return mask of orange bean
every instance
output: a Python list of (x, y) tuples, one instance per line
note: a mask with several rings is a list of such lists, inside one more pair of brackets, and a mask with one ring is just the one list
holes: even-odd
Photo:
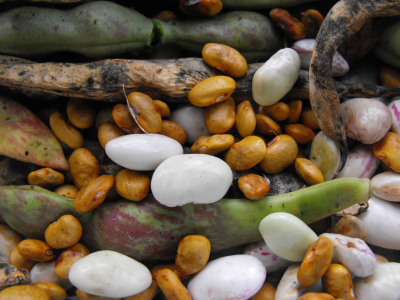
[(301, 18), (300, 20), (302, 24), (303, 24), (305, 28), (306, 36), (310, 38), (316, 38), (317, 35), (324, 19), (323, 15), (318, 11), (314, 9), (308, 9), (308, 10), (302, 13), (301, 14)]
[(209, 240), (205, 236), (199, 235), (189, 235), (181, 240), (178, 246), (177, 254), (175, 259), (175, 263), (178, 271), (183, 274), (190, 275), (199, 272), (206, 264), (209, 258), (211, 250), (211, 245)]
[(52, 131), (57, 138), (62, 142), (72, 149), (76, 149), (82, 147), (84, 140), (82, 133), (75, 128), (68, 119), (67, 116), (59, 112), (54, 112), (50, 117), (49, 123)]
[(320, 128), (318, 122), (312, 109), (310, 106), (305, 106), (302, 111), (301, 114), (301, 120), (302, 124), (314, 130), (319, 130)]
[(167, 22), (167, 21), (176, 20), (177, 18), (177, 16), (173, 12), (168, 10), (164, 10), (157, 14), (152, 18), (160, 20)]
[(247, 100), (240, 102), (236, 109), (236, 128), (239, 134), (242, 138), (253, 134), (255, 130), (256, 126), (256, 116), (253, 108), (250, 102), (250, 101)]
[(219, 0), (204, 0), (196, 1), (193, 5), (192, 1), (188, 0), (180, 0), (179, 7), (181, 11), (189, 15), (194, 16), (213, 16), (218, 14), (222, 9), (223, 5), (221, 1)]
[(256, 114), (256, 131), (264, 135), (270, 136), (274, 136), (279, 135), (282, 133), (281, 128), (278, 123), (277, 123), (271, 118), (265, 115), (261, 114)]
[(17, 248), (19, 252), (25, 259), (37, 261), (49, 261), (55, 258), (56, 254), (54, 250), (45, 242), (41, 240), (35, 239), (25, 239), (19, 243)]
[(229, 134), (217, 134), (215, 135), (206, 135), (198, 138), (191, 147), (190, 150), (193, 153), (199, 153), (211, 155), (215, 155), (221, 152), (226, 150), (233, 145), (234, 141), (234, 137)]
[(125, 133), (119, 126), (112, 122), (104, 122), (99, 126), (98, 131), (98, 139), (102, 147), (105, 148), (105, 146), (109, 141), (118, 137), (121, 136), (125, 135)]
[(167, 120), (163, 120), (162, 123), (162, 128), (159, 134), (162, 134), (167, 136), (178, 141), (181, 145), (185, 144), (187, 137), (187, 135), (184, 129), (178, 124), (172, 121)]
[(30, 271), (36, 263), (36, 261), (24, 258), (19, 252), (18, 249), (15, 249), (11, 252), (10, 257), (10, 264), (20, 269), (24, 269)]
[(279, 101), (279, 102), (269, 106), (260, 106), (259, 108), (259, 112), (266, 115), (276, 121), (279, 122), (286, 120), (288, 118), (290, 114), (290, 110), (289, 105), (284, 102)]
[(239, 189), (243, 192), (246, 198), (253, 200), (257, 200), (261, 199), (267, 194), (270, 189), (269, 181), (268, 183), (262, 176), (255, 174), (248, 174), (243, 176), (238, 179), (238, 185)]
[(323, 286), (325, 291), (330, 294), (335, 298), (347, 300), (355, 300), (351, 275), (347, 269), (343, 266), (339, 264), (331, 264), (330, 266), (323, 276), (322, 279)]
[(301, 116), (302, 110), (303, 105), (301, 100), (293, 100), (288, 103), (290, 109), (290, 113), (288, 119), (287, 117), (286, 122), (292, 124), (297, 122)]
[(180, 270), (179, 272), (175, 263), (160, 263), (162, 264), (158, 264), (152, 267), (150, 271), (153, 279), (156, 280), (158, 271), (162, 269), (168, 269), (174, 272), (178, 277), (181, 281), (191, 277), (191, 275), (181, 273)]
[(115, 187), (118, 194), (126, 199), (134, 201), (139, 201), (145, 198), (149, 192), (150, 186), (150, 178), (145, 174), (138, 171), (124, 169), (117, 174), (115, 178)]
[(44, 188), (49, 188), (63, 184), (65, 179), (63, 174), (54, 170), (51, 168), (43, 168), (29, 173), (28, 178), (28, 183), (31, 185), (35, 185), (40, 186)]
[(70, 172), (73, 180), (77, 188), (80, 189), (87, 185), (90, 181), (99, 177), (100, 171), (99, 163), (97, 159), (88, 149), (84, 148), (78, 148), (73, 152), (69, 158), (69, 162)]
[(154, 100), (154, 102), (158, 108), (160, 112), (161, 116), (166, 118), (170, 117), (171, 112), (169, 107), (168, 104), (160, 100)]
[(78, 98), (70, 98), (67, 103), (66, 111), (68, 118), (72, 125), (78, 128), (83, 129), (89, 128), (94, 122), (95, 116), (96, 116), (96, 112), (89, 100)]
[(9, 287), (5, 289), (0, 292), (0, 300), (35, 300), (51, 300), (49, 294), (44, 291), (45, 290), (39, 288), (32, 285), (14, 285), (16, 286)]
[(122, 300), (150, 300), (154, 299), (158, 292), (159, 292), (159, 288), (156, 280), (152, 280), (152, 282), (149, 288), (140, 293), (129, 297), (126, 297)]
[(54, 271), (57, 276), (64, 279), (68, 279), (69, 270), (75, 262), (89, 254), (89, 250), (84, 245), (80, 243), (77, 243), (71, 247), (68, 248), (63, 250), (60, 254), (54, 265)]
[(62, 185), (53, 191), (56, 193), (64, 196), (70, 198), (75, 198), (76, 194), (78, 193), (79, 189), (74, 185), (64, 184), (66, 185)]
[(386, 164), (386, 166), (392, 169), (396, 172), (400, 172), (400, 136), (392, 132), (388, 132), (383, 139), (373, 144), (373, 152), (376, 157)]
[(132, 134), (137, 134), (142, 133), (142, 131), (137, 124), (129, 111), (128, 106), (125, 104), (117, 104), (113, 107), (112, 112), (112, 114), (114, 121), (124, 132)]
[(211, 105), (206, 108), (204, 118), (207, 129), (213, 134), (221, 134), (225, 133), (232, 128), (235, 123), (235, 102), (230, 96), (228, 99), (222, 102)]
[(305, 181), (310, 185), (313, 185), (318, 184), (324, 182), (324, 179), (322, 173), (314, 163), (309, 160), (305, 158), (299, 157), (297, 157), (295, 161), (295, 168), (298, 175)]
[(273, 300), (275, 299), (276, 289), (272, 284), (265, 282), (259, 291), (248, 300)]
[(162, 269), (157, 272), (157, 283), (164, 295), (168, 300), (191, 300), (192, 298), (190, 294), (186, 288), (179, 279), (177, 275), (172, 271), (168, 269)]
[(314, 131), (310, 128), (302, 124), (287, 124), (284, 128), (284, 132), (294, 138), (297, 143), (300, 144), (306, 144), (311, 143), (315, 136), (315, 135)]
[(331, 295), (327, 293), (318, 293), (311, 292), (304, 294), (297, 300), (335, 300), (335, 298)]
[(46, 228), (45, 233), (45, 240), (52, 248), (57, 249), (70, 247), (78, 242), (82, 235), (82, 226), (78, 219), (71, 215), (63, 215), (55, 222), (51, 224)]
[(51, 300), (63, 300), (67, 298), (67, 294), (64, 288), (54, 283), (50, 282), (35, 282), (37, 283), (33, 283), (32, 285), (39, 288), (43, 290), (50, 296)]
[(298, 19), (294, 17), (286, 10), (280, 8), (276, 8), (271, 10), (269, 14), (272, 23), (276, 26), (283, 30), (286, 35), (293, 40), (297, 40), (302, 39), (306, 37), (306, 33), (305, 26)]

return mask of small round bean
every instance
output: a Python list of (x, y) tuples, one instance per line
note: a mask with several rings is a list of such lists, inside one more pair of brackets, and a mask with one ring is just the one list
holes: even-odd
[(118, 194), (126, 199), (134, 201), (139, 201), (145, 198), (149, 192), (150, 186), (150, 178), (145, 174), (138, 171), (131, 170), (127, 169), (124, 169), (117, 174), (115, 178), (115, 187)]
[(211, 250), (211, 245), (209, 240), (205, 236), (199, 235), (188, 235), (179, 242), (177, 253), (175, 260), (178, 272), (189, 275), (199, 272), (206, 264), (209, 258)]
[(55, 222), (51, 224), (46, 228), (45, 233), (45, 239), (49, 246), (55, 249), (58, 249), (70, 247), (74, 245), (78, 242), (82, 235), (82, 226), (78, 219), (71, 215), (63, 215)]
[(238, 179), (238, 184), (239, 188), (244, 194), (247, 199), (256, 200), (262, 199), (268, 192), (270, 189), (269, 181), (268, 183), (262, 176), (255, 174), (248, 174), (243, 176)]

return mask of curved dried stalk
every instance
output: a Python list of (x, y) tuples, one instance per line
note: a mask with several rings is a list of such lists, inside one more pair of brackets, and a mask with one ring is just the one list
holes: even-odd
[(347, 159), (348, 149), (345, 130), (342, 119), (340, 107), (340, 99), (335, 87), (334, 81), (332, 77), (332, 64), (333, 56), (338, 47), (352, 35), (360, 30), (361, 27), (369, 20), (376, 17), (384, 17), (400, 15), (400, 1), (396, 0), (341, 0), (333, 6), (323, 22), (317, 37), (316, 42), (311, 61), (309, 76), (310, 90), (310, 102), (320, 127), (326, 135), (338, 142), (341, 150), (341, 162), (338, 169), (339, 173), (343, 168)]

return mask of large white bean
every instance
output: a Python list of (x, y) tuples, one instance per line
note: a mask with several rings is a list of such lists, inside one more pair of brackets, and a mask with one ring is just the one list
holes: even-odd
[(139, 171), (155, 170), (159, 164), (169, 157), (183, 153), (183, 148), (180, 143), (173, 139), (164, 135), (158, 134), (128, 134), (114, 139), (108, 142), (105, 147), (105, 151), (109, 158), (117, 164), (128, 169)]
[(198, 138), (202, 136), (211, 134), (207, 128), (204, 121), (205, 109), (200, 107), (192, 106), (182, 106), (172, 111), (169, 120), (175, 122), (183, 128), (187, 135), (187, 142), (192, 145)]
[(278, 256), (271, 251), (266, 244), (264, 240), (259, 242), (250, 244), (245, 247), (243, 251), (244, 254), (255, 256), (257, 258), (264, 264), (268, 273), (272, 273), (276, 271), (283, 270), (290, 266), (293, 262), (284, 259)]
[(367, 230), (367, 237), (366, 242), (370, 244), (384, 248), (396, 250), (400, 250), (400, 236), (399, 232), (400, 228), (400, 204), (383, 200), (374, 196), (368, 201), (369, 205), (369, 209), (358, 217), (365, 223)]
[(337, 142), (330, 138), (322, 131), (317, 133), (312, 142), (309, 156), (309, 160), (313, 162), (318, 168), (321, 172), (323, 176), (325, 181), (333, 179), (338, 168), (340, 161), (340, 151), (339, 146)]
[(287, 260), (295, 262), (299, 262), (303, 260), (304, 256), (309, 248), (318, 238), (314, 231), (305, 223), (294, 215), (288, 213), (280, 212), (270, 214), (261, 221), (259, 227), (260, 232), (267, 246), (277, 255)]
[(390, 129), (392, 124), (392, 117), (389, 108), (381, 102), (373, 99), (363, 98), (352, 98), (354, 99), (349, 99), (341, 103), (341, 110), (346, 133), (347, 137), (348, 137), (366, 144), (372, 144), (382, 139)]
[(372, 276), (365, 278), (354, 278), (353, 282), (355, 298), (362, 300), (396, 300), (400, 299), (400, 263), (384, 263), (378, 265), (375, 272)]
[(282, 277), (277, 287), (275, 296), (275, 300), (296, 300), (299, 298), (306, 288), (300, 285), (298, 281), (297, 276), (300, 266), (300, 263), (295, 263), (290, 265), (285, 272)]
[(129, 257), (114, 251), (102, 250), (90, 254), (82, 258), (73, 264), (69, 272), (69, 279), (74, 286), (87, 293), (99, 296), (119, 298), (128, 297), (139, 293), (145, 290), (151, 285), (152, 281), (151, 273), (147, 267), (139, 262)]
[(362, 143), (349, 150), (349, 153), (347, 159), (346, 164), (342, 171), (335, 177), (337, 178), (348, 177), (367, 178), (371, 178), (375, 173), (380, 164), (380, 160), (375, 156), (372, 150), (372, 145), (362, 144)]
[(296, 51), (290, 48), (284, 48), (275, 53), (266, 63), (257, 70), (253, 77), (252, 86), (252, 90), (254, 101), (260, 105), (267, 106), (273, 105), (291, 90), (299, 75), (300, 71), (300, 58)]
[(353, 238), (339, 234), (324, 233), (319, 237), (325, 237), (331, 240), (333, 244), (334, 250), (334, 255), (332, 259), (332, 262), (341, 264), (353, 275), (360, 277), (368, 277), (374, 273), (378, 263), (377, 259), (372, 251), (366, 243), (362, 240), (357, 238)]
[(262, 262), (258, 259), (252, 256), (240, 254), (222, 257), (209, 262), (204, 268), (191, 279), (188, 285), (188, 290), (191, 295), (193, 300), (237, 299), (248, 299), (258, 292), (262, 286), (266, 278), (267, 272)]
[(391, 170), (392, 171), (386, 171), (378, 174), (371, 178), (371, 186), (375, 196), (384, 200), (395, 202), (400, 202), (400, 174), (395, 172)]
[(189, 203), (211, 203), (220, 200), (227, 192), (232, 182), (233, 178), (232, 170), (226, 162), (219, 158), (211, 155), (203, 154), (184, 154), (171, 157), (160, 164), (153, 174), (151, 181), (151, 188), (154, 198), (164, 205), (171, 207), (183, 205)]
[[(316, 39), (302, 39), (295, 42), (291, 47), (298, 53), (301, 60), (301, 69), (305, 70), (309, 70), (312, 55)], [(343, 76), (350, 70), (349, 65), (345, 59), (336, 51), (333, 57), (332, 66), (332, 76), (335, 77)]]

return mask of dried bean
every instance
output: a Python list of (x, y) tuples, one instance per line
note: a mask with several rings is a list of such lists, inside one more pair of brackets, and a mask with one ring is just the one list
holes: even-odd
[(147, 196), (150, 188), (150, 178), (146, 174), (136, 171), (132, 170), (124, 169), (117, 174), (115, 178), (115, 188), (118, 194), (122, 197), (129, 200), (135, 201), (139, 201), (143, 199)]
[(265, 181), (267, 180), (261, 176), (257, 174), (248, 174), (244, 176), (243, 176), (238, 179), (238, 186), (239, 188), (243, 193), (247, 199), (256, 200), (262, 199), (268, 192), (270, 188), (269, 182)]
[(28, 183), (31, 185), (35, 185), (40, 186), (44, 188), (50, 188), (56, 186), (62, 185), (63, 184), (65, 179), (63, 174), (54, 170), (55, 169), (49, 168), (43, 168), (29, 173), (27, 180), (28, 178)]
[(111, 140), (120, 136), (126, 135), (125, 134), (125, 132), (117, 125), (113, 122), (104, 122), (99, 126), (98, 131), (98, 139), (102, 147), (105, 148), (105, 145)]
[(112, 114), (114, 122), (125, 132), (129, 134), (137, 134), (142, 133), (142, 131), (139, 127), (138, 125), (129, 111), (128, 106), (124, 104), (116, 104), (113, 108), (112, 110)]
[(240, 102), (236, 109), (236, 128), (239, 134), (242, 138), (253, 134), (256, 127), (256, 118), (255, 113), (251, 104), (250, 101), (247, 100)]
[(78, 219), (71, 215), (63, 215), (55, 222), (51, 224), (46, 228), (45, 235), (45, 239), (49, 246), (55, 249), (65, 248), (70, 247), (74, 245), (78, 242), (82, 235), (82, 226)]
[(83, 129), (89, 128), (94, 123), (96, 112), (92, 105), (87, 100), (79, 98), (70, 98), (67, 103), (66, 110), (68, 118), (72, 125), (78, 128)]
[(81, 132), (76, 129), (71, 123), (65, 115), (59, 112), (54, 112), (50, 117), (49, 121), (51, 129), (56, 137), (62, 142), (72, 149), (76, 149), (82, 147), (84, 142), (84, 138)]
[(206, 135), (198, 138), (193, 144), (189, 150), (193, 153), (201, 153), (211, 155), (215, 155), (230, 148), (234, 143), (234, 136), (227, 134), (217, 134), (215, 135)]
[(60, 254), (54, 265), (54, 271), (57, 276), (64, 279), (68, 279), (69, 270), (75, 262), (89, 254), (89, 250), (82, 244), (81, 243), (77, 243), (71, 247), (68, 248), (63, 250)]
[(88, 149), (84, 148), (78, 148), (73, 152), (69, 158), (69, 162), (70, 172), (73, 180), (77, 188), (81, 189), (91, 181), (99, 177), (100, 173), (100, 169), (99, 164), (97, 159)]
[(189, 235), (181, 240), (178, 246), (177, 254), (175, 259), (175, 263), (179, 272), (184, 274), (189, 275), (199, 272), (205, 266), (208, 261), (210, 255), (211, 249), (211, 245), (209, 240), (205, 236), (199, 235)]
[(217, 103), (207, 107), (205, 111), (205, 115), (204, 116), (205, 120), (204, 122), (208, 130), (213, 134), (221, 134), (225, 133), (232, 128), (235, 123), (236, 118), (235, 117), (235, 102), (230, 96), (228, 99), (222, 102)]
[(56, 253), (55, 252), (46, 242), (36, 239), (25, 239), (18, 244), (17, 248), (20, 254), (26, 259), (37, 261), (48, 261), (52, 260), (56, 257)]

